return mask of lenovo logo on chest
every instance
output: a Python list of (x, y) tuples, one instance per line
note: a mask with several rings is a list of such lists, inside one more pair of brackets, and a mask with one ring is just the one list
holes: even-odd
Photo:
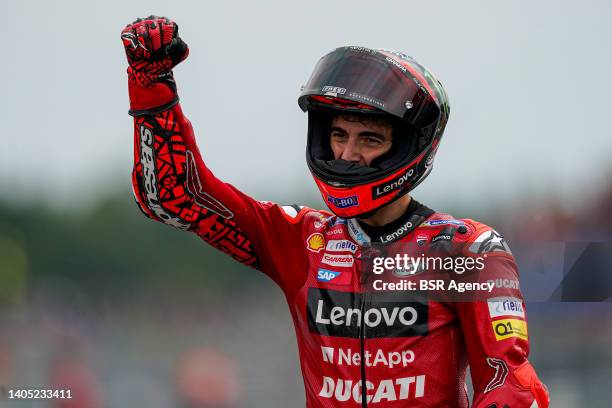
[(307, 310), (310, 331), (317, 334), (326, 336), (359, 338), (362, 332), (366, 338), (401, 337), (426, 336), (428, 329), (428, 310), (426, 302), (403, 299), (395, 293), (356, 293), (336, 291), (317, 288), (309, 288)]

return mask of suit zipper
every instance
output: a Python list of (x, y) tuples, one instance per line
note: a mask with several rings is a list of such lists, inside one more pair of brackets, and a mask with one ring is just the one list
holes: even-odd
[(360, 290), (360, 309), (361, 313), (359, 330), (360, 346), (360, 352), (361, 356), (360, 363), (361, 385), (362, 408), (367, 408), (367, 384), (366, 374), (365, 341), (366, 335), (365, 314), (366, 292), (363, 291), (367, 277), (364, 271), (364, 266), (362, 261), (360, 269), (360, 275), (359, 279), (360, 285), (359, 292)]
[(360, 366), (361, 376), (361, 383), (362, 405), (363, 408), (367, 408), (367, 390), (366, 381), (365, 348), (365, 321), (364, 317), (365, 311), (365, 297), (362, 292), (360, 309), (361, 311), (360, 338), (360, 344), (361, 362)]

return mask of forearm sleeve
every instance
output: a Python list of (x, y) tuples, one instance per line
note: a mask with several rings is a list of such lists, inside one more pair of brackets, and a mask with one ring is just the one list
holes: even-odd
[(520, 289), (516, 265), (512, 256), (506, 253), (488, 254), (485, 270), (481, 271), (480, 281), (494, 282), (493, 291), (482, 301), (457, 303), (458, 313), (466, 342), (474, 392), (473, 408), (544, 408), (548, 407), (548, 396), (545, 388), (538, 378), (527, 358), (529, 353), (529, 344), (524, 300)]
[(176, 104), (171, 108), (160, 113), (143, 115), (134, 117), (134, 166), (132, 179), (135, 198), (144, 214), (153, 219), (180, 229), (194, 232), (211, 245), (242, 263), (263, 271), (270, 276), (285, 289), (291, 284), (298, 285), (299, 275), (293, 271), (290, 279), (280, 271), (285, 260), (299, 267), (304, 258), (302, 247), (296, 244), (300, 238), (301, 226), (299, 222), (289, 222), (284, 215), (282, 208), (272, 203), (254, 200), (232, 186), (217, 179), (205, 165), (196, 144), (191, 124), (183, 114), (180, 105)]

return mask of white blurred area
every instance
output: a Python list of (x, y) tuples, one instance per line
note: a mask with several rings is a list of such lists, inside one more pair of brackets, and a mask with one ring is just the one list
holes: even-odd
[(403, 50), (436, 72), (450, 94), (451, 116), (432, 176), (414, 194), (435, 208), (483, 206), (552, 199), (570, 209), (593, 197), (611, 178), (612, 137), (606, 123), (611, 87), (612, 56), (609, 50), (612, 27), (607, 23), (612, 6), (606, 1), (432, 1), (422, 2), (314, 1), (300, 3), (275, 0), (214, 2), (120, 1), (67, 1), (47, 2), (27, 0), (7, 3), (0, 32), (5, 40), (0, 76), (4, 79), (0, 110), (4, 122), (0, 138), (0, 191), (8, 200), (33, 199), (52, 202), (56, 206), (74, 208), (89, 203), (112, 188), (128, 186), (132, 155), (131, 119), (127, 116), (126, 64), (118, 34), (125, 24), (137, 17), (153, 13), (169, 16), (179, 22), (181, 34), (191, 47), (191, 57), (175, 70), (183, 106), (193, 124), (207, 163), (217, 175), (260, 199), (285, 200), (298, 196), (318, 197), (304, 161), (306, 117), (297, 106), (296, 97), (319, 57), (335, 47), (350, 44)]

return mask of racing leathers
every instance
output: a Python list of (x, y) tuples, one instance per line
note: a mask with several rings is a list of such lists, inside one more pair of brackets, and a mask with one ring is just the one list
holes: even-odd
[[(548, 394), (527, 359), (529, 349), (526, 318), (515, 262), (503, 238), (488, 226), (468, 219), (455, 219), (449, 215), (435, 212), (413, 200), (405, 216), (385, 228), (368, 228), (355, 219), (342, 219), (325, 212), (297, 206), (283, 206), (256, 200), (216, 178), (206, 166), (197, 147), (192, 127), (175, 98), (159, 108), (159, 90), (146, 84), (131, 82), (130, 93), (134, 123), (134, 166), (132, 178), (135, 198), (144, 214), (150, 218), (196, 234), (209, 244), (270, 277), (284, 292), (295, 327), (308, 407), (469, 407), (465, 382), (466, 372), (469, 363), (474, 391), (472, 406), (482, 408), (548, 407)], [(378, 260), (403, 251), (412, 251), (422, 257), (443, 253), (452, 259), (460, 257), (479, 259), (483, 266), (474, 282), (490, 284), (491, 291), (483, 291), (477, 301), (445, 298), (442, 291), (412, 290), (406, 282), (431, 276), (445, 285), (451, 280), (437, 279), (437, 272), (415, 267), (411, 270), (393, 267), (383, 273), (373, 272)]]

